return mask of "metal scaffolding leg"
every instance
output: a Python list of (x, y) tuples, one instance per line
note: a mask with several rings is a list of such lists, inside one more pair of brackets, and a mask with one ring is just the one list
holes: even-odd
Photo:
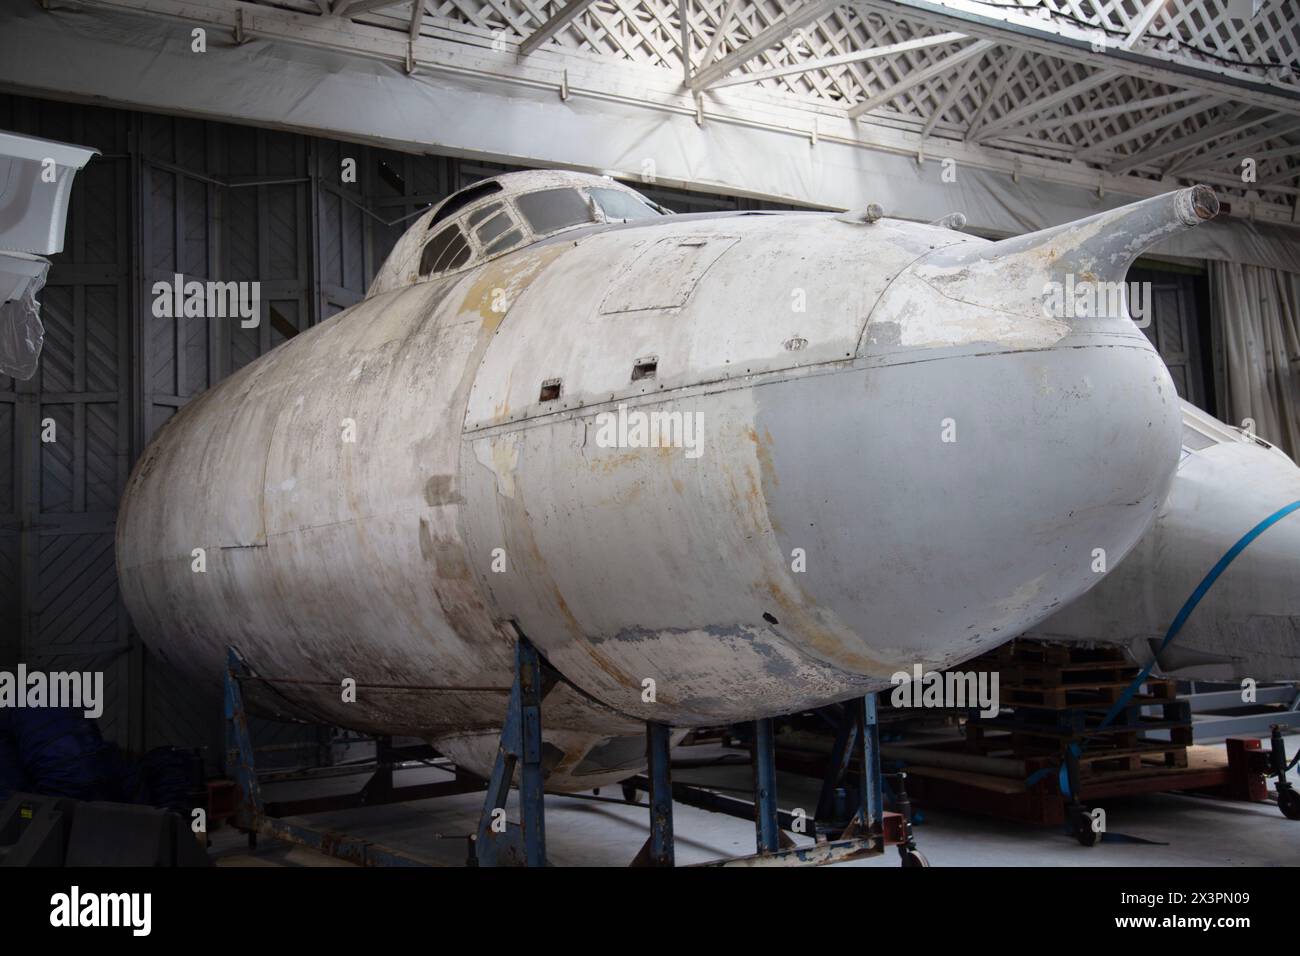
[(819, 838), (837, 826), (841, 831), (855, 813), (839, 809), (840, 799), (844, 792), (844, 783), (855, 749), (861, 724), (860, 717), (860, 707), (855, 706), (856, 702), (851, 703), (839, 709), (839, 722), (833, 747), (828, 759), (822, 787), (815, 814), (815, 832)]
[(649, 722), (647, 726), (647, 747), (649, 790), (650, 837), (646, 864), (654, 866), (675, 866), (675, 855), (673, 821), (673, 803), (669, 744), (670, 728), (665, 724)]
[[(267, 809), (304, 813), (338, 808), (319, 804), (335, 802), (335, 797), (300, 800), (287, 803), (264, 804), (255, 766), (255, 754), (240, 681), (254, 676), (239, 652), (231, 646), (228, 650), (225, 679), (224, 710), (226, 733), (226, 772), (235, 782), (238, 798), (233, 823), (247, 832), (250, 846), (255, 846), (259, 833), (283, 842), (299, 845), (363, 866), (428, 866), (432, 861), (343, 834), (325, 831), (268, 816)], [(468, 792), (461, 781), (394, 790), (389, 777), (381, 780), (380, 791), (371, 791), (371, 800), (380, 792), (386, 797), (401, 795), (408, 799), (421, 799), (442, 793)], [(364, 805), (367, 801), (363, 799), (349, 805)], [(380, 757), (389, 756), (381, 745)]]
[(778, 819), (774, 730), (772, 718), (764, 718), (756, 721), (753, 745), (753, 758), (757, 847), (759, 853), (778, 851), (782, 847)]
[(248, 829), (250, 846), (256, 843), (256, 824), (263, 816), (264, 808), (255, 766), (254, 752), (239, 678), (248, 675), (248, 668), (240, 654), (229, 646), (225, 678), (224, 709), (226, 732), (226, 774), (234, 779), (239, 796), (239, 802), (236, 815), (238, 823)]
[(878, 836), (883, 834), (884, 809), (880, 743), (876, 693), (864, 695), (859, 704), (860, 709), (863, 777), (862, 782), (862, 813), (869, 835)]
[[(542, 671), (538, 652), (528, 639), (519, 633), (516, 644), (515, 675), (497, 755), (482, 812), (475, 845), (475, 858), (479, 866), (493, 866), (503, 863), (521, 862), (528, 866), (546, 866), (543, 801), (542, 743), (540, 709), (542, 694)], [(505, 809), (516, 766), (520, 767), (520, 825), (518, 837), (506, 821)]]

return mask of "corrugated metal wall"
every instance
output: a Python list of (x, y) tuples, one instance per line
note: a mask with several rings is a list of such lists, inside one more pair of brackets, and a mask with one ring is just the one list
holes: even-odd
[[(419, 156), (252, 128), (0, 95), (0, 128), (97, 148), (102, 152), (75, 180), (64, 252), (56, 257), (42, 296), (46, 339), (39, 373), (30, 382), (0, 382), (0, 666), (105, 671), (106, 703), (101, 725), (105, 736), (136, 752), (163, 744), (206, 748), (214, 764), (222, 747), (218, 674), (207, 687), (191, 687), (169, 665), (166, 648), (143, 648), (117, 595), (112, 538), (116, 508), (129, 469), (157, 429), (197, 394), (293, 335), (357, 302), (398, 237), (426, 205), (505, 167), (443, 157)], [(237, 319), (156, 318), (151, 310), (153, 282), (171, 282), (178, 272), (187, 279), (260, 280), (263, 321), (254, 329), (242, 329)], [(264, 724), (254, 738), (289, 762), (314, 759), (322, 749), (316, 730)], [(762, 202), (652, 188), (653, 198), (680, 211), (777, 207)], [(355, 160), (356, 182), (342, 182), (343, 160)], [(55, 441), (41, 442), (42, 420), (54, 422)]]

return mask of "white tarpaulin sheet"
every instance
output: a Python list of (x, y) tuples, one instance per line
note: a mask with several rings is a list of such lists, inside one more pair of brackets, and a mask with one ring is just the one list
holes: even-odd
[(1227, 370), (1227, 419), (1238, 424), (1250, 418), (1257, 434), (1282, 448), (1295, 459), (1300, 453), (1300, 275), (1250, 265), (1216, 262), (1211, 264), (1211, 283), (1219, 334), (1223, 336)]
[(40, 307), (36, 297), (45, 283), (50, 265), (49, 260), (36, 256), (0, 252), (0, 374), (23, 380), (30, 379), (36, 371), (44, 338), (44, 328), (39, 316)]

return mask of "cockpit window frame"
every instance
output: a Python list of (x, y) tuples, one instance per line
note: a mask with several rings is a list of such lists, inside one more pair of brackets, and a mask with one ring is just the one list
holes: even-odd
[(471, 185), (454, 193), (445, 200), (434, 213), (425, 231), (432, 232), (436, 226), (470, 208), (477, 205), (479, 201), (505, 192), (504, 187), (494, 180), (488, 180)]
[[(531, 191), (512, 193), (493, 180), (487, 180), (453, 194), (432, 215), (425, 229), (426, 238), (417, 249), (415, 263), (416, 281), (424, 282), (457, 274), (538, 241), (587, 227), (636, 221), (608, 217), (592, 192), (596, 188), (624, 192), (661, 216), (672, 214), (638, 192), (614, 180), (599, 186), (580, 184), (551, 185)], [(535, 231), (517, 202), (520, 198), (560, 189), (571, 190), (579, 196), (591, 214), (589, 219), (559, 227), (543, 234)], [(456, 267), (438, 270), (436, 262), (428, 274), (420, 272), (419, 267), (428, 244), (452, 225), (457, 226), (461, 238), (469, 247), (469, 256)], [(479, 229), (503, 214), (509, 223), (484, 241), (477, 236)], [(517, 239), (503, 244), (503, 240), (516, 235)]]
[[(588, 198), (605, 222), (614, 223), (637, 222), (661, 217), (666, 214), (664, 209), (636, 191), (612, 184), (607, 186), (588, 186), (584, 188)], [(612, 193), (627, 197), (634, 202), (646, 208), (651, 214), (646, 216), (628, 217), (612, 216), (600, 199), (602, 193)]]
[[(512, 199), (520, 219), (527, 225), (534, 236), (542, 238), (585, 226), (601, 225), (605, 218), (586, 189), (576, 185), (561, 185), (519, 194)], [(534, 212), (538, 214), (545, 212), (550, 215), (558, 211), (566, 215), (577, 211), (578, 207), (573, 205), (569, 210), (562, 210), (559, 205), (552, 203), (549, 210), (540, 206), (531, 212), (524, 200), (540, 200), (544, 197), (567, 200), (568, 196), (575, 197), (582, 208), (583, 218), (561, 221), (558, 225), (534, 219)]]
[[(461, 223), (455, 220), (443, 223), (420, 247), (420, 258), (417, 268), (417, 273), (421, 279), (430, 279), (454, 273), (472, 264), (475, 258), (475, 249)], [(425, 259), (442, 237), (448, 235), (452, 236), (443, 247), (437, 250), (437, 256), (426, 266)], [(464, 257), (459, 263), (455, 262), (463, 253)]]

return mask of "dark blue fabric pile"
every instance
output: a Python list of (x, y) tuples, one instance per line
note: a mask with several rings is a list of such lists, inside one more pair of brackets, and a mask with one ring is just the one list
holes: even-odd
[(127, 757), (114, 744), (104, 741), (95, 722), (74, 709), (40, 708), (0, 708), (0, 802), (18, 791), (73, 798), (146, 804), (184, 811), (188, 809), (193, 764), (189, 753), (173, 747), (160, 747), (148, 752), (138, 764)]
[(0, 708), (0, 745), (0, 751), (15, 752), (26, 788), (43, 794), (88, 800), (111, 800), (116, 794), (116, 753), (103, 740), (95, 723), (77, 710), (69, 708)]

